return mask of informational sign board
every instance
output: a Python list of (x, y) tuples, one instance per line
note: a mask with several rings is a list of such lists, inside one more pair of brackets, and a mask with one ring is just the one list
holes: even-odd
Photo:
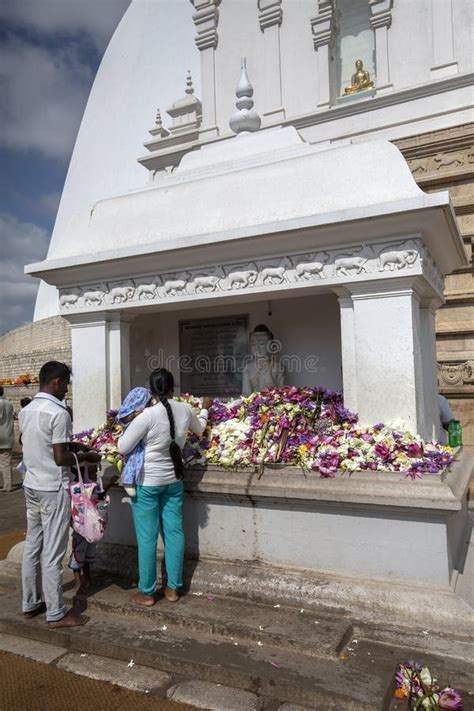
[(208, 395), (212, 397), (231, 398), (242, 394), (242, 367), (248, 352), (248, 327), (247, 316), (233, 316), (180, 321), (180, 356), (181, 390), (196, 396)]

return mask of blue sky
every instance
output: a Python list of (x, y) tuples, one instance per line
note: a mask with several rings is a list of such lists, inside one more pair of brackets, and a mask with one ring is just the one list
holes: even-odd
[(0, 0), (0, 238), (1, 250), (0, 273), (0, 334), (32, 320), (38, 281), (23, 275), (23, 264), (42, 260), (45, 256), (74, 142), (91, 85), (109, 39), (129, 3), (129, 0)]

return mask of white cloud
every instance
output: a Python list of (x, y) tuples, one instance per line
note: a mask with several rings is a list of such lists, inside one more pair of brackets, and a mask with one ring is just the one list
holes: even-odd
[(42, 260), (46, 255), (49, 239), (49, 233), (44, 229), (31, 223), (22, 222), (10, 214), (0, 214), (0, 242), (2, 257), (0, 264), (0, 334), (32, 320), (35, 299), (39, 281), (29, 276), (25, 275), (23, 271), (25, 263), (33, 262)]
[(103, 51), (112, 32), (129, 4), (130, 0), (3, 0), (0, 9), (0, 19), (6, 24), (24, 29), (47, 36), (58, 35), (65, 37), (81, 35), (95, 46), (99, 52)]
[(3, 97), (0, 106), (0, 121), (2, 128), (0, 135), (0, 143), (11, 148), (22, 150), (35, 149), (50, 157), (66, 158), (70, 155), (92, 79), (92, 70), (80, 60), (77, 47), (73, 45), (53, 52), (12, 36), (0, 48), (0, 78)]

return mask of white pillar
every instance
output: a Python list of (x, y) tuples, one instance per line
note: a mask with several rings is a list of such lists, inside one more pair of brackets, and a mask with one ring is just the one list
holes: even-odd
[(346, 294), (338, 296), (340, 308), (341, 340), (344, 403), (345, 407), (354, 412), (358, 412), (357, 387), (357, 374), (356, 361), (354, 307), (351, 296)]
[(109, 367), (109, 403), (108, 407), (115, 409), (119, 407), (126, 394), (130, 388), (130, 340), (129, 335), (131, 320), (123, 315), (117, 318), (114, 315), (109, 322), (108, 339)]
[(280, 29), (283, 15), (282, 6), (282, 0), (258, 0), (259, 20), (260, 28), (264, 35), (264, 58), (265, 100), (263, 116), (267, 118), (267, 122), (274, 122), (285, 118), (285, 111), (283, 107), (282, 92)]
[(81, 314), (67, 317), (71, 324), (74, 431), (78, 431), (96, 426), (104, 421), (106, 410), (117, 407), (128, 390), (130, 385), (129, 342), (129, 321), (117, 314), (99, 313), (97, 314)]
[(422, 303), (420, 310), (420, 323), (421, 349), (423, 380), (424, 406), (424, 423), (425, 437), (428, 439), (434, 438), (439, 439), (441, 434), (438, 398), (436, 345), (435, 314), (437, 308), (442, 305), (441, 299), (429, 301), (427, 304)]
[(403, 422), (410, 431), (426, 436), (426, 424), (423, 412), (423, 381), (420, 350), (420, 327), (419, 298), (413, 286), (401, 278), (393, 282), (385, 280), (383, 284), (350, 286), (354, 311), (355, 351), (357, 394), (357, 409), (361, 423), (365, 425), (372, 425), (378, 422), (392, 424)]
[(318, 108), (329, 108), (331, 104), (331, 89), (332, 77), (330, 57), (330, 49), (334, 42), (334, 36), (335, 22), (334, 18), (335, 12), (334, 0), (318, 0), (318, 15), (311, 20), (314, 48), (316, 52), (317, 70), (316, 74), (318, 85)]
[(369, 5), (371, 13), (370, 23), (375, 32), (376, 74), (376, 87), (377, 93), (381, 94), (394, 90), (390, 80), (389, 49), (389, 42), (388, 31), (391, 25), (392, 17), (391, 15), (393, 0), (369, 0)]
[(218, 6), (222, 0), (191, 0), (196, 11), (192, 16), (198, 33), (195, 38), (196, 44), (201, 53), (201, 85), (202, 107), (202, 121), (200, 133), (206, 136), (216, 136), (220, 133), (217, 124), (216, 78), (215, 61), (215, 53), (218, 41), (217, 27), (219, 16)]
[(454, 74), (458, 72), (458, 64), (454, 56), (454, 40), (452, 8), (452, 0), (431, 0), (432, 29), (433, 63), (430, 71), (432, 78), (442, 78)]

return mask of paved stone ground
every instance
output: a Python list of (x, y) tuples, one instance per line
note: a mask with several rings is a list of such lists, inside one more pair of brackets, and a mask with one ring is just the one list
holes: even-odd
[[(155, 689), (147, 690), (147, 695), (106, 681), (98, 681), (65, 670), (64, 656), (56, 666), (45, 666), (47, 652), (42, 663), (14, 654), (0, 651), (0, 709), (11, 711), (60, 711), (83, 711), (89, 709), (96, 711), (129, 711), (136, 708), (142, 711), (179, 711), (192, 710), (191, 706), (159, 698), (155, 693)], [(94, 660), (90, 659), (90, 665), (93, 666)], [(149, 677), (149, 670), (145, 670)]]

